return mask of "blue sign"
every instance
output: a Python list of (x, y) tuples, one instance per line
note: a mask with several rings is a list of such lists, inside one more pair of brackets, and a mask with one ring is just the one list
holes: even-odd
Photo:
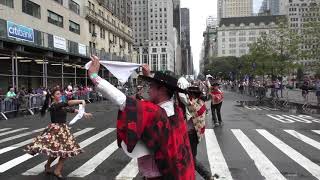
[(8, 35), (9, 37), (18, 39), (31, 42), (34, 42), (34, 32), (32, 28), (27, 28), (29, 27), (24, 26), (8, 21), (7, 22), (7, 29)]

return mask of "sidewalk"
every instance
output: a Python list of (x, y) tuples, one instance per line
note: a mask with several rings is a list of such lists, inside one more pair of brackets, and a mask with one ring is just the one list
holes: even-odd
[[(317, 106), (317, 98), (315, 92), (316, 91), (309, 91), (309, 92), (306, 99), (305, 100), (302, 96), (302, 92), (301, 89), (284, 89), (282, 95), (283, 95), (281, 98), (281, 92), (279, 89), (278, 94), (280, 100), (286, 101), (290, 103), (301, 104), (309, 104), (315, 106)], [(271, 98), (270, 93), (271, 95), (271, 89), (268, 89), (267, 96), (269, 98)]]

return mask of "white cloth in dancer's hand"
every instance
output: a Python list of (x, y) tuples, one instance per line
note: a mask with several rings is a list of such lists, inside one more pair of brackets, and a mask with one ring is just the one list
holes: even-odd
[(82, 117), (83, 117), (85, 113), (85, 109), (81, 103), (79, 106), (78, 114), (69, 122), (69, 125), (71, 125), (75, 124), (78, 120), (82, 119)]
[[(142, 65), (140, 64), (133, 63), (114, 61), (99, 61), (101, 65), (102, 65), (108, 69), (120, 82), (124, 84), (125, 83), (129, 80), (128, 79), (133, 72)], [(85, 66), (86, 69), (88, 70), (90, 67), (92, 62), (90, 60)]]

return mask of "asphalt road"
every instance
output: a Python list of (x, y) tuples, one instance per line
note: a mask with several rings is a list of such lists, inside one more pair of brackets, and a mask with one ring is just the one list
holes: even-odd
[[(320, 118), (318, 112), (311, 111), (301, 112), (293, 107), (281, 108), (276, 106), (255, 104), (253, 98), (238, 95), (234, 93), (226, 92), (222, 110), (224, 126), (213, 128), (211, 120), (211, 111), (207, 116), (206, 137), (200, 142), (198, 150), (198, 159), (213, 172), (220, 174), (220, 179), (235, 180), (289, 179), (296, 180), (309, 180), (320, 179)], [(81, 120), (72, 127), (72, 132), (77, 136), (77, 140), (84, 149), (85, 153), (67, 160), (62, 174), (71, 180), (86, 179), (98, 180), (103, 179), (141, 179), (137, 170), (136, 162), (125, 155), (116, 145), (116, 133), (115, 129), (117, 110), (113, 105), (107, 102), (88, 104), (86, 111), (94, 113), (94, 118), (90, 120)], [(31, 156), (23, 152), (23, 148), (30, 139), (40, 133), (40, 129), (45, 127), (49, 122), (49, 117), (42, 118), (38, 115), (28, 115), (7, 120), (0, 120), (0, 179), (33, 180), (56, 179), (54, 176), (43, 174), (43, 163), (47, 160), (44, 155)], [(196, 179), (202, 179), (198, 174)]]

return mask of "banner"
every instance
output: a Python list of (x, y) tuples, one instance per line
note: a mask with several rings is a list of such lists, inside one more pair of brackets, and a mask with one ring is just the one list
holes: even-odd
[(7, 31), (8, 37), (14, 38), (25, 41), (32, 42), (33, 44), (34, 40), (34, 32), (32, 28), (29, 28), (25, 26), (21, 25), (8, 21), (7, 22)]
[(54, 48), (56, 48), (61, 49), (66, 51), (67, 50), (66, 45), (66, 39), (58, 36), (52, 36), (54, 37), (53, 42), (54, 40)]

